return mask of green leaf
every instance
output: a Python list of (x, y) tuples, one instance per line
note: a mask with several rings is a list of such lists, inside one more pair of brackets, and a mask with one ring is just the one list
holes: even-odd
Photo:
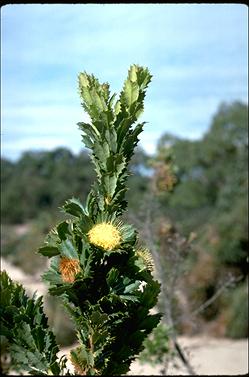
[(80, 129), (88, 136), (89, 136), (92, 141), (98, 141), (100, 136), (100, 134), (97, 128), (92, 124), (87, 123), (83, 122), (78, 122), (77, 124)]
[(120, 113), (121, 109), (121, 105), (120, 100), (118, 100), (115, 105), (114, 108), (115, 114), (118, 115)]
[(61, 223), (57, 225), (57, 231), (59, 236), (61, 240), (66, 240), (68, 235), (70, 235), (69, 224), (67, 221), (65, 221), (61, 222)]
[(137, 296), (133, 295), (129, 295), (125, 294), (126, 295), (119, 295), (120, 298), (125, 301), (139, 302), (139, 298)]
[(116, 189), (117, 183), (117, 177), (108, 173), (109, 174), (103, 175), (103, 183), (107, 196), (112, 197), (114, 194)]
[(69, 239), (64, 240), (66, 241), (62, 241), (60, 245), (58, 246), (61, 254), (62, 256), (73, 259), (78, 259), (78, 255), (77, 251), (75, 247)]
[(97, 327), (102, 327), (104, 324), (108, 319), (108, 315), (105, 313), (101, 313), (97, 310), (93, 312), (90, 318), (94, 326), (95, 325)]
[(133, 65), (130, 67), (129, 74), (129, 78), (131, 82), (136, 82), (137, 80), (137, 72), (136, 67), (137, 66)]
[(38, 253), (42, 254), (44, 256), (52, 257), (60, 254), (60, 252), (58, 248), (53, 246), (43, 246), (38, 249)]
[(105, 141), (104, 140), (101, 144), (99, 143), (95, 143), (93, 150), (94, 155), (98, 158), (98, 162), (103, 169), (105, 169), (106, 165), (106, 159), (110, 156), (110, 152), (108, 143)]
[(80, 73), (79, 76), (79, 84), (81, 88), (84, 87), (88, 87), (89, 85), (89, 80), (88, 82), (87, 74), (85, 73)]
[(113, 267), (112, 267), (110, 271), (109, 271), (107, 275), (106, 280), (109, 286), (113, 286), (115, 282), (116, 282), (119, 275), (119, 272), (117, 268)]
[(141, 298), (141, 304), (145, 306), (145, 307), (152, 308), (156, 305), (157, 301), (157, 298), (160, 291), (160, 283), (150, 278), (150, 280), (146, 286), (144, 288)]
[(42, 352), (45, 346), (45, 341), (44, 337), (45, 335), (44, 331), (41, 326), (39, 326), (37, 327), (31, 331), (33, 338), (35, 341), (36, 346), (40, 352)]
[(126, 286), (124, 292), (125, 294), (128, 293), (136, 292), (138, 289), (141, 283), (140, 281), (135, 281), (135, 282)]
[(127, 243), (133, 245), (135, 243), (137, 236), (137, 232), (133, 226), (128, 224), (124, 224), (121, 229), (122, 231), (122, 233), (123, 243)]
[(86, 148), (92, 149), (94, 144), (91, 138), (87, 135), (82, 135), (82, 140), (85, 145)]
[(130, 134), (125, 138), (123, 142), (123, 146), (124, 152), (128, 161), (129, 161), (134, 152), (134, 149), (138, 142), (138, 136), (142, 131), (142, 127), (143, 129), (144, 121), (143, 123), (137, 124), (134, 130), (130, 132)]
[(48, 282), (53, 285), (53, 284), (57, 285), (55, 284), (61, 284), (63, 283), (61, 278), (61, 274), (60, 276), (59, 273), (54, 272), (50, 270), (49, 270), (45, 272), (44, 272), (42, 276), (43, 280)]
[[(113, 129), (113, 128), (109, 128), (105, 130), (105, 138), (111, 152), (115, 154), (117, 151), (117, 135), (116, 130)], [(115, 157), (115, 155), (112, 156)]]
[(79, 217), (82, 215), (85, 215), (85, 210), (79, 199), (74, 198), (70, 198), (72, 199), (67, 200), (62, 208), (63, 208), (64, 211), (74, 216)]
[(54, 286), (49, 288), (49, 292), (50, 294), (55, 296), (59, 296), (68, 291), (71, 287), (71, 283), (64, 283), (63, 285), (59, 286)]
[(127, 81), (127, 82), (124, 89), (124, 95), (126, 100), (129, 107), (138, 99), (139, 93), (139, 88), (136, 82)]
[(86, 235), (93, 225), (93, 223), (89, 216), (83, 215), (85, 216), (81, 216), (77, 223), (77, 229), (81, 235)]
[(150, 315), (145, 318), (139, 325), (139, 329), (145, 329), (147, 333), (150, 333), (154, 327), (156, 327), (159, 322), (160, 322), (162, 315), (161, 313), (157, 313), (157, 314)]
[(118, 177), (122, 172), (126, 166), (126, 161), (122, 154), (115, 154), (117, 155), (112, 155), (107, 159), (106, 164), (108, 172), (109, 172), (116, 175)]
[(83, 267), (83, 274), (84, 278), (88, 278), (91, 277), (91, 264), (93, 260), (93, 255), (91, 251), (87, 248), (84, 247), (82, 251), (82, 253), (80, 257), (80, 261)]

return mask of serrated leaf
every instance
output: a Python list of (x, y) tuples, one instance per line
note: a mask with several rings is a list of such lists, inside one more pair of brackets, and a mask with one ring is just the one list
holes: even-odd
[(95, 346), (95, 356), (96, 354), (96, 349), (100, 350), (99, 349), (100, 344), (106, 345), (108, 337), (108, 332), (107, 330), (97, 331), (94, 332), (92, 337), (93, 343)]
[(85, 134), (89, 136), (92, 140), (93, 142), (98, 141), (99, 141), (100, 137), (100, 133), (94, 124), (91, 124), (83, 122), (78, 122), (77, 124), (80, 129), (84, 131)]
[(121, 110), (121, 105), (120, 100), (118, 100), (115, 105), (114, 107), (114, 111), (117, 116), (120, 112)]
[(90, 90), (88, 86), (82, 86), (81, 89), (81, 94), (82, 98), (87, 106), (88, 107), (90, 107), (91, 106), (93, 102)]
[(37, 349), (41, 352), (42, 352), (45, 346), (45, 339), (44, 341), (45, 334), (44, 330), (40, 327), (42, 326), (37, 326), (36, 328), (31, 331), (32, 335), (36, 345)]
[(131, 82), (136, 82), (137, 80), (137, 72), (136, 72), (137, 70), (135, 65), (132, 65), (129, 71), (129, 78)]
[(139, 88), (136, 82), (132, 82), (129, 80), (128, 79), (125, 83), (124, 89), (123, 90), (123, 94), (121, 98), (121, 102), (122, 101), (123, 97), (125, 101), (129, 108), (138, 98), (139, 94)]
[(103, 97), (100, 97), (98, 93), (95, 89), (94, 87), (91, 92), (92, 97), (93, 101), (96, 105), (97, 108), (99, 112), (104, 112), (107, 108), (105, 101), (104, 102)]
[(114, 194), (116, 189), (117, 181), (117, 177), (113, 175), (109, 174), (107, 174), (103, 176), (103, 183), (107, 196), (112, 197)]
[(145, 122), (138, 124), (137, 124), (135, 128), (126, 138), (123, 143), (123, 149), (128, 161), (129, 161), (131, 157), (134, 152), (134, 149), (138, 142), (138, 136), (142, 131), (144, 123)]
[(116, 93), (114, 93), (111, 97), (109, 101), (109, 107), (111, 108), (115, 99), (116, 95)]
[(58, 247), (62, 256), (73, 259), (78, 259), (78, 254), (76, 249), (72, 242), (68, 239), (62, 241), (60, 245), (58, 245)]
[(118, 127), (117, 132), (117, 141), (119, 149), (121, 152), (121, 148), (125, 141), (127, 136), (129, 135), (130, 129), (133, 122), (133, 121), (132, 117), (124, 117), (126, 118), (122, 119)]
[[(109, 147), (109, 149), (112, 153), (116, 153), (117, 151), (117, 135), (116, 131), (112, 128), (109, 128), (105, 130), (105, 138), (107, 143)], [(115, 157), (115, 156), (116, 155), (112, 156)]]
[(160, 283), (157, 281), (150, 279), (149, 283), (145, 286), (141, 297), (141, 303), (146, 307), (151, 308), (155, 306), (157, 302), (157, 297), (160, 291)]
[(110, 156), (110, 152), (108, 143), (105, 141), (104, 141), (100, 144), (101, 143), (96, 143), (94, 146), (93, 151), (94, 155), (98, 158), (98, 162), (103, 169), (105, 169), (106, 163), (106, 159)]
[(86, 235), (93, 225), (93, 223), (91, 219), (87, 216), (83, 215), (85, 216), (81, 216), (77, 223), (77, 229), (82, 235)]
[(85, 210), (79, 199), (74, 198), (70, 198), (72, 199), (67, 200), (62, 208), (63, 208), (64, 211), (74, 216), (79, 217), (83, 214), (84, 216), (85, 214)]
[(85, 145), (86, 148), (92, 149), (94, 144), (91, 138), (87, 135), (82, 134), (84, 135), (82, 135), (82, 140)]
[(79, 83), (80, 87), (85, 87), (89, 86), (89, 82), (87, 76), (87, 74), (85, 73), (80, 73), (78, 77), (79, 79)]
[(64, 221), (60, 223), (57, 226), (57, 231), (59, 236), (61, 240), (66, 240), (67, 236), (70, 234), (69, 225), (67, 221)]
[(83, 274), (84, 278), (89, 278), (91, 275), (91, 264), (93, 259), (93, 255), (91, 254), (89, 254), (89, 250), (85, 248), (83, 248), (82, 253), (80, 257), (80, 261), (83, 267)]
[(49, 282), (51, 284), (62, 284), (62, 280), (60, 275), (59, 274), (54, 272), (50, 270), (49, 270), (45, 272), (44, 272), (42, 276), (42, 279), (45, 281)]
[(108, 171), (109, 172), (116, 175), (118, 177), (122, 172), (125, 168), (127, 164), (126, 165), (126, 161), (123, 155), (121, 154), (115, 154), (117, 155), (112, 155), (108, 158), (106, 162), (106, 166)]

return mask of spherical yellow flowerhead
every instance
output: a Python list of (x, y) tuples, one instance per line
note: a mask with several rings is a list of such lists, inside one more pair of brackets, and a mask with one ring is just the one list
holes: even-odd
[(111, 223), (107, 223), (103, 222), (103, 223), (96, 224), (88, 233), (90, 243), (94, 244), (96, 246), (101, 247), (106, 250), (111, 250), (119, 246), (119, 245), (121, 241), (121, 235), (119, 229)]

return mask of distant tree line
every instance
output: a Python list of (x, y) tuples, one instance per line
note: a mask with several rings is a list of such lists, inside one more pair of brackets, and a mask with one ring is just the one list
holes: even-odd
[[(155, 198), (159, 204), (161, 215), (168, 219), (184, 237), (188, 237), (191, 232), (196, 233), (195, 252), (189, 256), (192, 272), (186, 276), (186, 282), (193, 287), (189, 299), (200, 303), (212, 296), (218, 286), (221, 279), (229, 272), (242, 277), (239, 287), (224, 300), (217, 301), (203, 314), (206, 320), (220, 319), (226, 322), (229, 329), (227, 333), (232, 336), (245, 336), (247, 329), (247, 299), (246, 282), (248, 271), (247, 253), (248, 249), (248, 106), (240, 102), (220, 105), (211, 122), (210, 127), (204, 136), (199, 140), (194, 141), (180, 138), (170, 134), (164, 134), (159, 140), (155, 156), (150, 157), (140, 148), (134, 156), (130, 168), (132, 174), (129, 180), (128, 202), (134, 217), (139, 216), (139, 209), (147, 207), (149, 198)], [(64, 147), (50, 152), (25, 152), (17, 162), (1, 158), (1, 216), (3, 224), (19, 224), (33, 221), (45, 213), (59, 213), (58, 209), (67, 198), (74, 196), (84, 201), (93, 181), (95, 173), (87, 151), (82, 150), (77, 156)], [(152, 181), (159, 180), (159, 192), (152, 186)], [(172, 172), (168, 171), (169, 155), (171, 164), (174, 168)], [(141, 225), (144, 220), (142, 213)], [(226, 310), (225, 320), (223, 310)], [(170, 189), (173, 184), (174, 189)]]

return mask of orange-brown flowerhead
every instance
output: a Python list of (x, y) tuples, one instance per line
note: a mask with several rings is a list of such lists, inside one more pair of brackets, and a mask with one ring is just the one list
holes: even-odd
[(77, 259), (72, 259), (64, 257), (62, 257), (60, 261), (59, 268), (62, 278), (63, 281), (68, 283), (72, 283), (75, 281), (75, 277), (78, 272), (80, 271), (80, 267), (79, 262)]
[(110, 250), (115, 248), (119, 245), (121, 241), (121, 237), (120, 230), (115, 226), (111, 223), (107, 223), (103, 222), (103, 223), (96, 224), (88, 233), (89, 241), (93, 244), (106, 250)]

